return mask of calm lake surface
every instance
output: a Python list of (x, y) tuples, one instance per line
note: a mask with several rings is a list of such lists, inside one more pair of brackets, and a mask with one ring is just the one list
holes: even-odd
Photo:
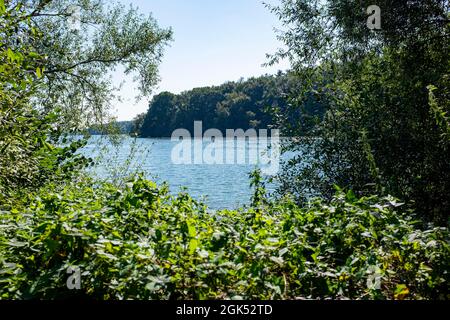
[[(249, 183), (249, 173), (256, 168), (267, 168), (273, 165), (273, 161), (268, 162), (268, 157), (276, 160), (276, 153), (269, 154), (266, 146), (274, 142), (269, 140), (262, 143), (257, 139), (233, 139), (234, 143), (226, 139), (216, 142), (214, 152), (209, 152), (208, 144), (211, 148), (211, 141), (191, 139), (181, 141), (173, 141), (167, 138), (156, 139), (152, 138), (132, 138), (125, 136), (120, 138), (121, 142), (116, 145), (111, 142), (109, 137), (103, 136), (92, 136), (87, 146), (83, 148), (82, 153), (96, 160), (97, 164), (90, 172), (99, 178), (115, 180), (137, 171), (143, 172), (146, 177), (160, 183), (165, 182), (169, 184), (171, 193), (177, 193), (184, 187), (196, 199), (205, 201), (211, 209), (218, 209), (225, 208), (232, 209), (249, 203), (252, 192)], [(245, 156), (245, 163), (237, 163), (237, 157), (233, 164), (208, 164), (205, 154), (210, 154), (218, 159), (222, 154), (225, 163), (227, 153), (233, 152), (237, 155)], [(176, 152), (190, 145), (191, 159), (194, 159), (194, 148), (200, 144), (202, 157), (206, 159), (197, 164), (191, 163), (176, 164), (180, 161), (178, 155), (189, 156), (188, 152)], [(267, 190), (272, 191), (276, 188), (275, 184), (269, 184)]]

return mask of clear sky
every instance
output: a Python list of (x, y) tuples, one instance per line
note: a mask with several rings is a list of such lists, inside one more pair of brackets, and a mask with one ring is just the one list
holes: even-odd
[[(267, 73), (274, 73), (278, 70), (285, 70), (289, 67), (287, 62), (283, 62), (276, 66), (270, 67), (262, 67), (263, 63), (267, 62), (266, 53), (273, 53), (282, 45), (275, 37), (274, 27), (280, 27), (278, 20), (264, 5), (261, 0), (123, 0), (119, 2), (136, 5), (143, 14), (151, 13), (161, 27), (172, 27), (174, 34), (174, 41), (166, 49), (160, 69), (161, 81), (153, 93), (167, 91), (178, 93), (195, 87), (217, 85), (224, 83)], [(143, 99), (137, 103), (134, 98), (136, 96), (135, 85), (119, 71), (113, 74), (114, 83), (126, 81), (120, 93), (124, 101), (114, 103), (115, 113), (119, 120), (131, 120), (136, 114), (147, 111), (148, 106), (148, 99)], [(272, 3), (276, 0), (266, 0), (265, 2)]]

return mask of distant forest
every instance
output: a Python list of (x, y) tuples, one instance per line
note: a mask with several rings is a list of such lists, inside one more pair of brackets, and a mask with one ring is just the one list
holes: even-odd
[[(194, 121), (202, 121), (204, 130), (211, 128), (220, 129), (224, 134), (226, 129), (267, 129), (277, 125), (279, 115), (283, 114), (285, 110), (289, 108), (293, 102), (288, 100), (289, 93), (298, 86), (295, 78), (285, 73), (279, 72), (275, 75), (268, 75), (235, 82), (228, 82), (218, 86), (196, 88), (177, 94), (166, 92), (155, 95), (150, 103), (148, 112), (137, 116), (134, 121), (132, 132), (142, 137), (170, 137), (174, 129), (183, 128), (189, 130), (193, 136), (193, 129)], [(315, 100), (311, 99), (305, 106), (303, 112), (314, 118), (320, 118), (324, 112), (324, 107)]]

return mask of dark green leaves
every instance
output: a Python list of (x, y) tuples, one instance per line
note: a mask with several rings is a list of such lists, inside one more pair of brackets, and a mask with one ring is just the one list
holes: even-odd
[[(275, 201), (271, 199), (258, 203), (258, 223), (255, 223), (255, 208), (206, 213), (203, 205), (196, 202), (187, 195), (171, 196), (165, 187), (160, 188), (140, 176), (128, 181), (123, 188), (108, 184), (93, 184), (89, 181), (72, 183), (63, 188), (58, 187), (53, 191), (47, 187), (38, 192), (39, 196), (30, 195), (23, 204), (17, 203), (11, 211), (2, 211), (0, 218), (0, 284), (0, 298), (40, 298), (51, 299), (76, 295), (99, 299), (155, 299), (182, 298), (186, 299), (231, 298), (236, 297), (257, 299), (308, 298), (400, 299), (445, 298), (449, 257), (448, 232), (445, 228), (418, 228), (417, 223), (401, 211), (403, 207), (392, 197), (381, 198), (375, 197), (359, 198), (351, 192), (337, 194), (331, 202), (314, 201), (307, 207), (299, 207), (287, 198)], [(68, 290), (65, 283), (67, 266), (79, 266), (82, 273), (82, 289), (78, 292)], [(370, 277), (380, 277), (380, 288), (366, 285)], [(149, 193), (153, 195), (151, 202), (147, 201)]]

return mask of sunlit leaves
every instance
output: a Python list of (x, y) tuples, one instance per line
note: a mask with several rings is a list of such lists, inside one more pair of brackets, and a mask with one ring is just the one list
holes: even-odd
[[(172, 197), (165, 186), (161, 188), (139, 176), (130, 180), (120, 188), (111, 184), (93, 185), (90, 181), (70, 183), (65, 187), (46, 188), (28, 196), (23, 204), (16, 203), (14, 209), (0, 214), (0, 284), (0, 298), (25, 298), (24, 291), (29, 297), (50, 299), (78, 295), (101, 299), (169, 299), (246, 298), (259, 299), (304, 298), (416, 299), (423, 298), (445, 298), (446, 271), (449, 259), (448, 232), (445, 228), (418, 228), (413, 220), (402, 212), (403, 206), (392, 197), (381, 198), (375, 197), (359, 198), (351, 193), (338, 193), (331, 202), (314, 201), (307, 207), (298, 207), (289, 199), (274, 201), (268, 198), (258, 204), (259, 215), (255, 215), (255, 208), (211, 212), (184, 193)], [(65, 285), (66, 269), (68, 265), (81, 267), (83, 287), (80, 292), (69, 291)], [(382, 286), (367, 286), (370, 276), (379, 277)], [(261, 188), (260, 199), (265, 198)]]
[(6, 8), (5, 5), (4, 0), (0, 0), (0, 14), (4, 14), (6, 12)]

